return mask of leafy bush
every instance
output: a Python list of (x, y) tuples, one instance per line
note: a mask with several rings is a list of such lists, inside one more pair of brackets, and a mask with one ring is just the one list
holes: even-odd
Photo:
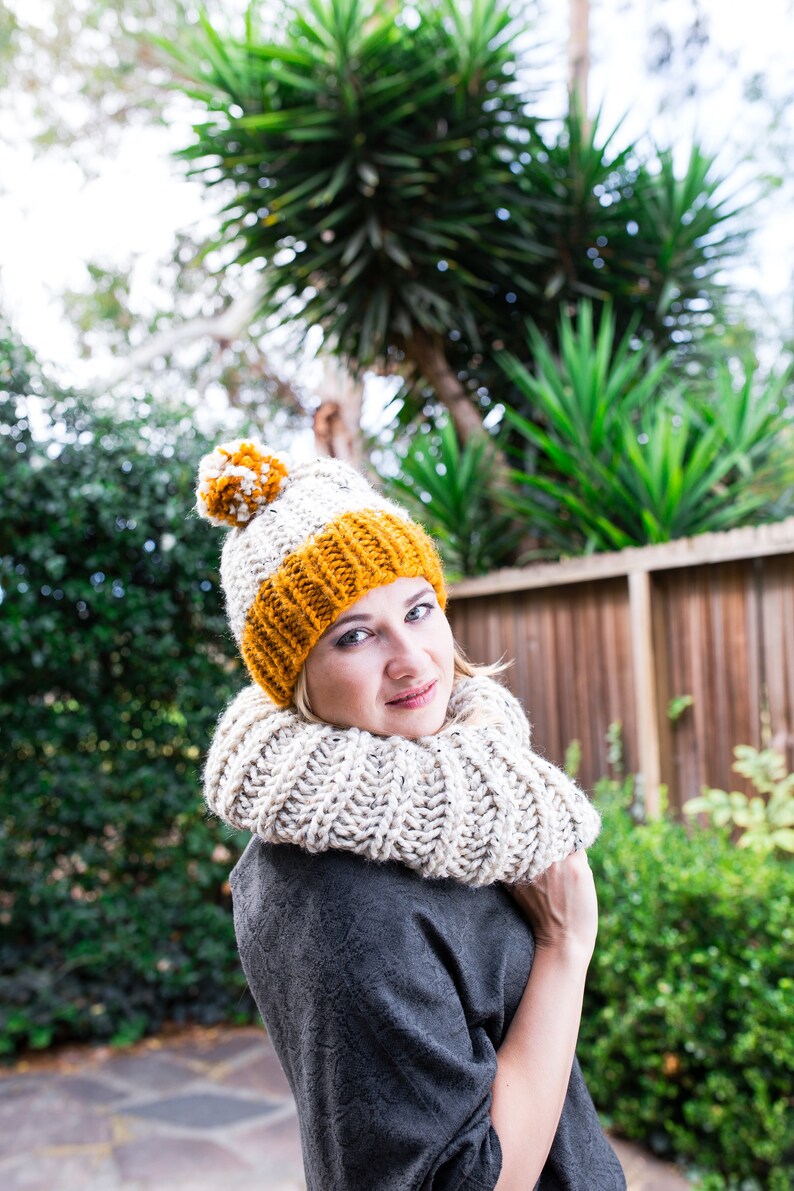
[(745, 793), (738, 791), (727, 792), (717, 788), (704, 788), (702, 796), (687, 801), (682, 809), (689, 815), (706, 814), (715, 828), (734, 827), (741, 831), (737, 846), (764, 852), (778, 850), (794, 854), (794, 774), (788, 774), (783, 754), (773, 749), (759, 750), (749, 745), (738, 745), (734, 750), (736, 760), (732, 769), (750, 780), (758, 792), (757, 796), (748, 797)]
[[(130, 418), (120, 418), (64, 393), (49, 397), (29, 355), (0, 335), (0, 575), (2, 672), (0, 702), (5, 746), (0, 757), (0, 936), (0, 1050), (5, 1053), (74, 1038), (132, 1039), (168, 1019), (221, 1020), (249, 1012), (234, 944), (227, 878), (239, 845), (203, 819), (198, 768), (218, 710), (242, 680), (226, 632), (217, 574), (218, 540), (190, 513), (196, 459), (204, 447), (185, 413), (169, 414), (139, 402)], [(31, 434), (30, 417), (36, 413), (37, 436)]]
[(504, 369), (538, 419), (534, 422), (507, 408), (506, 417), (526, 447), (523, 468), (512, 475), (522, 494), (507, 500), (511, 508), (544, 531), (550, 542), (566, 553), (614, 550), (775, 519), (791, 511), (794, 476), (790, 460), (792, 424), (785, 397), (791, 371), (771, 379), (759, 393), (750, 367), (738, 384), (725, 364), (717, 367), (709, 396), (670, 381), (671, 353), (652, 363), (650, 346), (637, 348), (630, 330), (618, 341), (614, 316), (607, 307), (595, 331), (592, 307), (583, 302), (575, 325), (564, 313), (560, 326), (558, 359), (536, 328), (530, 330), (528, 351), (535, 364), (532, 373), (514, 356), (501, 355)]
[(637, 827), (616, 797), (612, 796), (604, 806), (604, 832), (590, 855), (599, 890), (601, 912), (599, 941), (590, 974), (579, 1050), (592, 1092), (616, 1131), (650, 1145), (658, 1153), (687, 1161), (708, 1176), (708, 1187), (789, 1189), (794, 1148), (794, 1034), (791, 1029), (791, 1006), (794, 1001), (794, 865), (736, 847), (721, 833), (700, 830), (691, 835), (680, 824), (665, 820)]

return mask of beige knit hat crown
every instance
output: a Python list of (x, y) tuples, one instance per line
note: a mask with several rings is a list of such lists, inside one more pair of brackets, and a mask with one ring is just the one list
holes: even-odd
[(379, 495), (355, 469), (338, 460), (320, 459), (290, 467), (284, 458), (249, 440), (224, 443), (200, 461), (197, 493), (197, 511), (214, 524), (230, 528), (221, 554), (221, 577), (230, 624), (250, 675), (280, 707), (289, 706), (305, 658), (328, 627), (366, 592), (402, 577), (428, 579), (444, 608), (446, 596), (440, 559), (431, 538), (400, 507)]

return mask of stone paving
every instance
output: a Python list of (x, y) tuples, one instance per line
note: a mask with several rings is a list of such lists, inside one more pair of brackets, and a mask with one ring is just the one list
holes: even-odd
[[(295, 1108), (289, 1089), (267, 1037), (260, 1028), (192, 1030), (170, 1038), (152, 1039), (122, 1053), (105, 1048), (73, 1048), (56, 1056), (21, 1063), (0, 1073), (0, 1187), (5, 1191), (305, 1191)], [(656, 1162), (635, 1146), (616, 1142), (632, 1191), (685, 1191), (689, 1184), (674, 1168)]]

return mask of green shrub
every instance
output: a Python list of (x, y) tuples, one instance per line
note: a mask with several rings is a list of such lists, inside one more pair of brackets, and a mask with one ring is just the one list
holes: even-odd
[[(48, 397), (29, 355), (0, 333), (0, 601), (0, 715), (5, 740), (0, 763), (0, 1053), (82, 1037), (129, 1041), (169, 1019), (209, 1022), (251, 1013), (234, 945), (227, 876), (240, 847), (214, 822), (205, 822), (200, 793), (200, 764), (216, 715), (243, 678), (227, 633), (217, 577), (218, 538), (190, 514), (196, 460), (204, 447), (185, 412), (170, 413), (140, 404), (124, 419), (63, 393)], [(30, 414), (50, 428), (31, 435)]]
[(650, 1145), (661, 1154), (685, 1160), (707, 1175), (709, 1187), (769, 1188), (778, 1191), (790, 1187), (794, 1154), (794, 1032), (791, 1028), (791, 1008), (794, 1001), (794, 865), (735, 847), (723, 833), (702, 830), (690, 835), (681, 824), (665, 820), (637, 826), (614, 796), (604, 806), (604, 832), (590, 854), (599, 892), (601, 918), (599, 940), (591, 970), (581, 1037), (581, 1056), (593, 1094), (617, 1132)]
[(738, 846), (764, 852), (794, 853), (794, 773), (788, 773), (785, 758), (782, 753), (774, 749), (759, 750), (750, 745), (737, 745), (734, 750), (734, 770), (751, 781), (759, 794), (749, 797), (743, 792), (704, 787), (702, 796), (688, 800), (682, 808), (687, 815), (705, 814), (715, 828), (735, 828), (739, 830)]

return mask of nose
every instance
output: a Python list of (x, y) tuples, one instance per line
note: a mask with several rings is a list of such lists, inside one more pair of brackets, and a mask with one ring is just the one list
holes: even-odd
[(420, 678), (424, 677), (426, 668), (424, 652), (415, 638), (402, 627), (400, 631), (394, 632), (390, 637), (385, 668), (387, 676), (394, 680), (402, 680), (415, 677)]

